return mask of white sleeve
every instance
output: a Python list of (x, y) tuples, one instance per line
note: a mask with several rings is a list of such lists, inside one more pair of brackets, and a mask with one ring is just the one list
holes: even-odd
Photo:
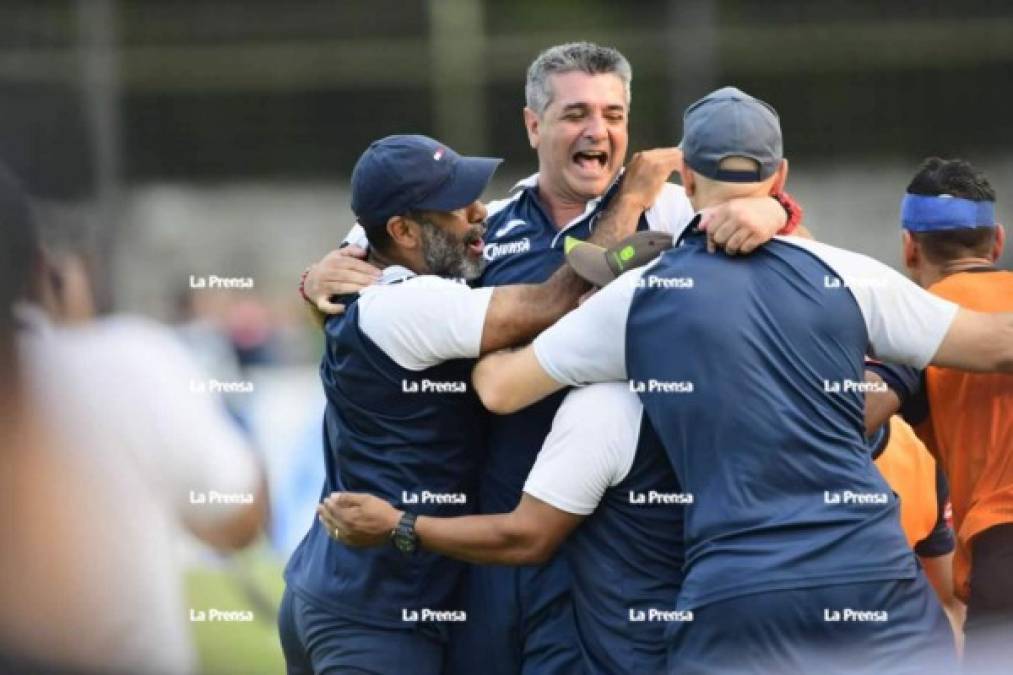
[(547, 374), (559, 383), (571, 386), (580, 386), (591, 383), (623, 380), (627, 378), (625, 357), (627, 317), (634, 291), (648, 265), (625, 273), (596, 293), (575, 310), (570, 312), (538, 336), (533, 343), (535, 354), (541, 366)]
[(622, 481), (629, 472), (635, 457), (643, 411), (639, 398), (629, 390), (628, 384), (612, 382), (571, 390), (556, 413), (551, 430), (545, 440), (524, 486), (524, 492), (562, 511), (580, 515), (589, 515), (595, 510), (606, 490)]
[[(131, 425), (144, 424), (147, 443), (140, 444), (157, 475), (148, 478), (165, 482), (173, 508), (189, 522), (212, 525), (231, 518), (260, 487), (261, 471), (254, 452), (226, 411), (221, 397), (200, 389), (210, 382), (178, 338), (168, 329), (153, 322), (124, 318), (110, 320), (97, 331), (94, 347), (108, 352), (103, 377), (119, 390), (124, 415), (130, 406), (138, 417)], [(207, 503), (194, 503), (193, 495), (206, 495)]]
[(865, 322), (870, 344), (870, 354), (878, 359), (909, 365), (920, 369), (928, 365), (938, 349), (959, 309), (957, 305), (932, 294), (921, 288), (892, 268), (867, 256), (799, 237), (777, 237), (782, 240), (809, 250), (836, 272), (858, 303)]
[(655, 202), (644, 214), (651, 230), (669, 233), (677, 240), (694, 217), (695, 212), (682, 186), (670, 183), (665, 183)]
[(359, 305), (359, 328), (395, 362), (408, 370), (419, 371), (450, 359), (479, 357), (485, 318), (494, 288), (472, 289), (462, 283), (434, 276), (418, 276), (397, 284), (371, 286), (362, 290)]

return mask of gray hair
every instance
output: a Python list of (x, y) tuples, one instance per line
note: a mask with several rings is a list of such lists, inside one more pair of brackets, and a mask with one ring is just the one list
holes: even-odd
[(632, 69), (627, 59), (616, 49), (587, 42), (574, 42), (551, 47), (541, 52), (528, 69), (525, 89), (526, 105), (540, 117), (551, 102), (553, 93), (547, 78), (551, 75), (576, 71), (581, 71), (590, 75), (603, 74), (614, 74), (622, 81), (626, 95), (627, 108), (631, 100), (631, 91)]

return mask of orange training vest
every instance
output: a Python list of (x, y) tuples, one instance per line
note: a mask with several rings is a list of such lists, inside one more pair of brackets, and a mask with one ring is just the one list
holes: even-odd
[[(927, 442), (948, 477), (957, 541), (954, 572), (957, 595), (966, 600), (969, 592), (971, 539), (979, 533), (998, 524), (1013, 522), (1013, 374), (977, 374), (929, 366), (925, 375), (933, 438)], [(1013, 312), (1013, 272), (997, 270), (956, 273), (941, 280), (928, 289), (933, 293), (972, 310), (988, 312)]]
[(938, 520), (939, 510), (936, 486), (936, 462), (925, 446), (918, 438), (912, 428), (896, 415), (890, 418), (890, 436), (887, 446), (874, 462), (892, 489), (900, 497), (900, 518), (909, 546), (913, 547), (932, 533)]

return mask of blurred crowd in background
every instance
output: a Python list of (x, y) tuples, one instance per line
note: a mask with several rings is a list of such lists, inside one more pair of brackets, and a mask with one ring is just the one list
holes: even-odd
[[(281, 668), (273, 615), (281, 589), (280, 567), (308, 527), (321, 485), (321, 392), (315, 369), (322, 342), (296, 291), (301, 270), (336, 245), (352, 225), (346, 184), (353, 162), (371, 140), (393, 133), (429, 133), (465, 153), (507, 158), (489, 198), (504, 195), (514, 181), (534, 171), (521, 122), (524, 67), (545, 46), (579, 38), (617, 46), (634, 64), (630, 151), (678, 143), (684, 104), (723, 84), (736, 84), (772, 103), (780, 111), (792, 168), (790, 190), (806, 210), (806, 224), (818, 238), (899, 265), (898, 204), (906, 181), (925, 156), (966, 157), (987, 173), (998, 193), (999, 220), (1005, 222), (1013, 176), (1013, 140), (1004, 88), (1013, 62), (1013, 11), (1006, 2), (836, 2), (712, 0), (577, 1), (395, 0), (336, 2), (329, 0), (6, 0), (0, 8), (0, 159), (15, 175), (3, 185), (4, 306), (31, 305), (3, 330), (3, 377), (4, 542), (0, 575), (0, 644), (4, 659), (51, 657), (87, 672), (110, 660), (126, 671), (143, 662), (151, 672), (278, 672)], [(229, 490), (256, 495), (252, 503), (208, 513), (190, 493)], [(160, 669), (137, 619), (167, 612)], [(194, 610), (250, 611), (249, 620), (201, 621)], [(124, 641), (110, 646), (93, 637), (117, 624)], [(213, 288), (210, 277), (237, 280), (237, 288)], [(16, 193), (31, 198), (31, 215), (21, 212)]]

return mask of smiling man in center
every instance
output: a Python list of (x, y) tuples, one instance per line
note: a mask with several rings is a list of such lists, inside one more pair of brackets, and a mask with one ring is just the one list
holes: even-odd
[[(523, 115), (529, 143), (538, 155), (538, 172), (519, 182), (508, 198), (489, 203), (485, 251), (486, 269), (475, 283), (481, 287), (543, 282), (564, 263), (564, 238), (586, 240), (605, 223), (619, 231), (650, 230), (665, 232), (678, 238), (695, 214), (681, 186), (665, 182), (681, 164), (682, 152), (674, 147), (637, 152), (625, 168), (632, 72), (629, 62), (616, 50), (582, 41), (549, 47), (528, 68)], [(539, 565), (471, 567), (463, 594), (468, 620), (454, 627), (450, 659), (455, 673), (583, 673), (572, 607), (570, 570), (563, 556), (556, 556)], [(511, 512), (521, 499), (524, 484), (566, 392), (560, 392), (516, 414), (489, 417), (486, 463), (479, 480), (479, 513)], [(706, 229), (713, 242), (731, 252), (748, 253), (784, 228), (789, 217), (779, 198), (761, 197), (730, 201), (707, 213)], [(312, 304), (324, 311), (339, 311), (329, 297), (358, 291), (377, 274), (345, 249), (331, 253), (306, 273), (305, 292)], [(356, 242), (355, 232), (346, 241)]]

